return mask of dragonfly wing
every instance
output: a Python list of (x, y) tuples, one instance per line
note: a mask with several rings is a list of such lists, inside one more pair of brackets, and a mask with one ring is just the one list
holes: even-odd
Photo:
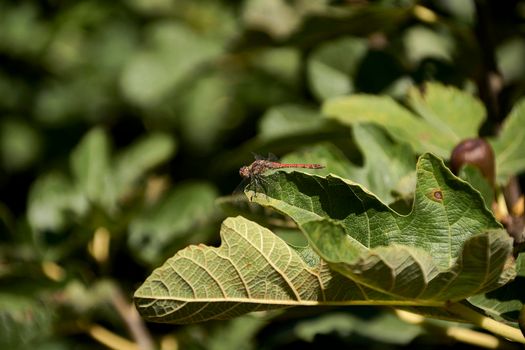
[(265, 158), (258, 154), (254, 152), (251, 152), (254, 157), (255, 160), (265, 160)]
[(274, 162), (278, 162), (279, 158), (274, 154), (270, 152), (269, 152), (267, 157), (264, 157), (259, 154), (252, 152), (251, 152), (256, 160), (266, 160)]
[(250, 182), (249, 179), (245, 178), (238, 184), (232, 193), (234, 195), (244, 194), (244, 190), (249, 183)]
[(267, 159), (268, 161), (277, 162), (279, 161), (279, 158), (274, 154), (270, 152), (269, 151)]

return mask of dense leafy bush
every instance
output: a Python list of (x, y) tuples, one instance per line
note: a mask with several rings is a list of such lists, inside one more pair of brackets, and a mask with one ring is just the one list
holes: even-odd
[[(458, 340), (486, 347), (495, 342), (525, 342), (518, 323), (525, 299), (524, 216), (522, 186), (525, 163), (524, 38), (525, 1), (512, 1), (499, 4), (482, 1), (356, 1), (246, 0), (242, 1), (138, 0), (103, 2), (87, 1), (3, 1), (0, 10), (0, 347), (8, 349), (160, 348), (231, 349), (338, 346), (442, 346)], [(320, 163), (325, 169), (266, 172), (262, 184), (247, 184), (244, 194), (230, 195), (240, 180), (237, 169), (253, 161), (251, 153), (277, 153), (284, 162)], [(488, 170), (475, 161), (450, 168), (450, 154), (462, 140), (483, 137), (494, 151)], [(163, 325), (144, 320), (188, 325)]]

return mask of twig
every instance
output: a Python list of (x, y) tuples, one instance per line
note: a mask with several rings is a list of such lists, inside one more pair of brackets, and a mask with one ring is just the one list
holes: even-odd
[(479, 46), (479, 54), (481, 58), (481, 68), (477, 78), (480, 97), (484, 102), (488, 112), (489, 118), (497, 125), (502, 119), (500, 114), (501, 110), (499, 104), (499, 94), (503, 86), (503, 79), (497, 67), (495, 55), (494, 34), (494, 28), (491, 15), (490, 6), (485, 0), (475, 0), (476, 18), (475, 32)]
[(433, 333), (437, 332), (446, 336), (451, 339), (468, 344), (474, 345), (488, 349), (514, 349), (515, 347), (508, 343), (492, 335), (483, 333), (466, 328), (454, 326), (446, 327), (441, 326), (428, 322), (426, 318), (420, 315), (407, 311), (395, 309), (396, 315), (403, 321), (412, 324), (420, 325), (429, 331)]
[(92, 337), (99, 342), (112, 349), (117, 350), (139, 350), (137, 344), (117, 335), (103, 327), (98, 325), (90, 325), (87, 330), (88, 334)]
[(446, 306), (447, 310), (457, 315), (473, 324), (512, 341), (525, 344), (525, 339), (520, 330), (494, 320), (479, 313), (460, 303), (451, 303)]
[(139, 350), (154, 350), (155, 346), (153, 340), (140, 316), (133, 305), (129, 303), (118, 285), (114, 285), (113, 292), (111, 296), (111, 302), (126, 324), (133, 338), (136, 342)]

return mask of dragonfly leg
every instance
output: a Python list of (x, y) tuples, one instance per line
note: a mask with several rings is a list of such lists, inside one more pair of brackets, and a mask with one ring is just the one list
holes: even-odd
[(253, 186), (252, 186), (254, 191), (252, 197), (256, 197), (258, 193), (262, 193), (266, 194), (268, 191), (269, 182), (264, 178), (261, 176), (255, 176), (253, 179)]

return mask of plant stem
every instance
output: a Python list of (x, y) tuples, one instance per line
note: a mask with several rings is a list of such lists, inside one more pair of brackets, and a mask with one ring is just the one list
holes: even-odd
[(395, 309), (396, 315), (403, 321), (412, 324), (420, 325), (429, 332), (441, 336), (445, 336), (453, 340), (489, 349), (513, 349), (516, 347), (511, 343), (507, 342), (493, 335), (479, 332), (471, 329), (455, 326), (444, 327), (428, 321), (424, 316), (403, 310)]
[(118, 350), (139, 350), (139, 347), (135, 343), (128, 340), (124, 338), (119, 336), (103, 327), (98, 325), (91, 325), (87, 330), (90, 336), (99, 342), (111, 349)]
[(111, 298), (112, 303), (126, 324), (132, 336), (137, 343), (139, 349), (144, 350), (150, 350), (155, 349), (154, 343), (143, 321), (140, 317), (134, 306), (127, 300), (119, 286), (115, 284)]
[(525, 344), (525, 337), (521, 334), (520, 330), (494, 320), (481, 314), (466, 306), (459, 303), (451, 303), (446, 306), (447, 310), (457, 315), (473, 324), (491, 332), (513, 341)]
[(499, 102), (499, 95), (502, 89), (503, 83), (503, 79), (498, 69), (495, 54), (495, 35), (494, 26), (491, 9), (491, 4), (486, 0), (477, 0), (474, 2), (476, 11), (476, 21), (475, 32), (479, 45), (479, 53), (481, 60), (481, 68), (477, 77), (480, 96), (484, 103), (487, 110), (489, 119), (496, 124), (501, 122), (501, 118)]

